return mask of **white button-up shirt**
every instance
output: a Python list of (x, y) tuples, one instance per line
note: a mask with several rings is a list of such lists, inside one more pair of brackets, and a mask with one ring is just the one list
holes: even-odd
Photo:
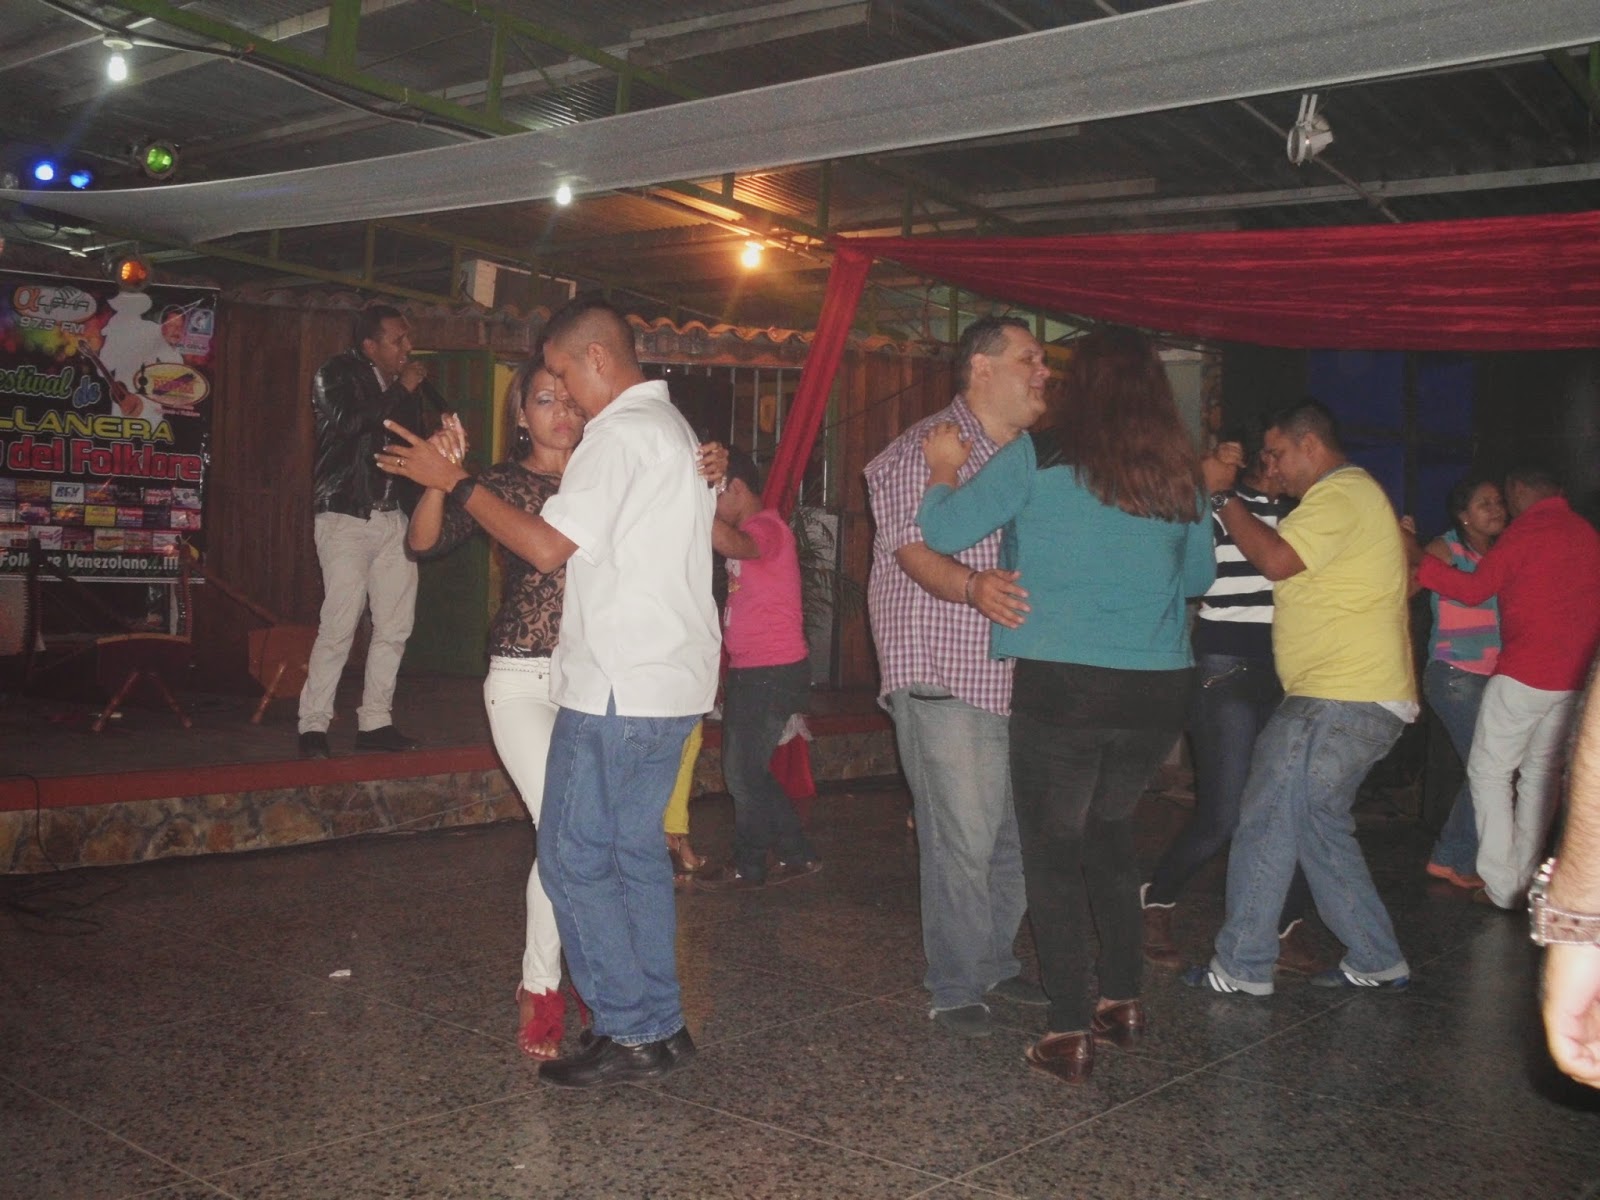
[(541, 516), (578, 547), (568, 564), (560, 635), (552, 662), (551, 699), (560, 706), (602, 716), (613, 693), (618, 716), (677, 717), (703, 714), (714, 704), (721, 638), (711, 589), (713, 493), (698, 473), (698, 443), (688, 423), (671, 404), (665, 382), (650, 381), (629, 388), (590, 421), (563, 475), (559, 492), (545, 503)]

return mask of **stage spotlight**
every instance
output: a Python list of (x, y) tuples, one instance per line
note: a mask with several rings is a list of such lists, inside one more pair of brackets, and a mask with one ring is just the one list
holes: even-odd
[(83, 190), (89, 188), (93, 182), (93, 174), (86, 169), (79, 168), (71, 172), (68, 177), (68, 182), (71, 187), (78, 190)]
[(31, 172), (32, 178), (36, 183), (49, 184), (55, 181), (57, 174), (57, 166), (49, 160), (41, 160), (33, 165)]
[(572, 188), (568, 185), (564, 183), (559, 185), (554, 194), (554, 202), (559, 206), (567, 206), (571, 204), (574, 198)]
[(103, 38), (103, 45), (109, 53), (106, 65), (107, 78), (114, 83), (124, 82), (128, 76), (128, 68), (124, 52), (132, 49), (132, 41), (112, 34)]
[(135, 254), (121, 259), (116, 263), (115, 278), (126, 290), (141, 290), (148, 282), (151, 275), (151, 269), (147, 261)]
[(153, 140), (140, 145), (135, 152), (135, 160), (140, 169), (147, 177), (158, 180), (166, 179), (175, 172), (178, 161), (177, 149), (172, 143), (160, 140)]
[(763, 247), (759, 241), (752, 240), (745, 243), (740, 255), (740, 264), (747, 269), (755, 269), (761, 264), (763, 253)]

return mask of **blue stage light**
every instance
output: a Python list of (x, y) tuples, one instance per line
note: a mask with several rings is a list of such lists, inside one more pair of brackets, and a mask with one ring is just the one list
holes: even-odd
[(72, 188), (81, 190), (89, 188), (93, 181), (93, 176), (90, 171), (80, 168), (72, 172), (67, 179)]
[(56, 165), (48, 160), (43, 160), (33, 165), (32, 174), (35, 181), (41, 183), (51, 183), (56, 177)]

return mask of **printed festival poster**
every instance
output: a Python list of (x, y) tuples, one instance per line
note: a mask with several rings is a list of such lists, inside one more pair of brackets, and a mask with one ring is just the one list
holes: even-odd
[(202, 538), (204, 485), (210, 457), (210, 414), (214, 396), (217, 291), (210, 289), (153, 285), (141, 291), (122, 291), (116, 283), (0, 271), (0, 575), (27, 572), (29, 542), (36, 539), (57, 565), (79, 580), (132, 580), (168, 578), (177, 575), (181, 542)]

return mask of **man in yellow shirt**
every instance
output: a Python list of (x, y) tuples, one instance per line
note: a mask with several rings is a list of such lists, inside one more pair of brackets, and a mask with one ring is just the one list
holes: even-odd
[(1356, 840), (1350, 815), (1361, 782), (1418, 713), (1406, 609), (1409, 570), (1394, 510), (1376, 481), (1346, 459), (1331, 412), (1311, 400), (1277, 413), (1265, 436), (1263, 456), (1285, 491), (1302, 502), (1275, 530), (1251, 515), (1230, 490), (1237, 465), (1211, 456), (1204, 465), (1213, 508), (1245, 557), (1275, 584), (1274, 658), (1286, 696), (1256, 741), (1229, 863), (1226, 914), (1211, 963), (1184, 972), (1185, 983), (1219, 992), (1271, 995), (1278, 950), (1277, 922), (1297, 861), (1305, 871), (1320, 916), (1347, 948), (1339, 967), (1311, 978), (1320, 987), (1400, 990), (1408, 986), (1410, 973)]

